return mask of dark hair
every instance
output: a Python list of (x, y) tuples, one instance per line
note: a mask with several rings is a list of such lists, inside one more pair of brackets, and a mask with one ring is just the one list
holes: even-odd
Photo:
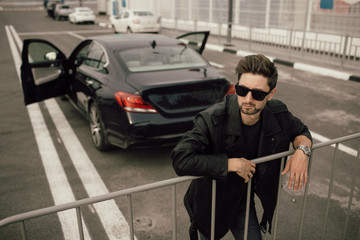
[(276, 87), (278, 75), (277, 70), (274, 63), (269, 60), (268, 58), (261, 54), (258, 54), (254, 55), (249, 55), (242, 58), (240, 60), (235, 69), (239, 81), (242, 73), (247, 73), (260, 74), (268, 78), (268, 86), (270, 87), (270, 91)]

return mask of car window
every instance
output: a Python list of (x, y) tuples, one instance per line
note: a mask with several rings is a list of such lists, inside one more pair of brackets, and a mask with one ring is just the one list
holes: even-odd
[[(49, 45), (45, 43), (37, 42), (33, 42), (35, 43), (30, 43), (28, 49), (28, 62), (31, 63), (42, 63), (56, 60), (56, 56), (60, 53), (58, 51)], [(55, 56), (55, 58), (49, 58), (49, 53), (52, 53), (53, 56)]]
[(103, 50), (100, 46), (99, 44), (95, 43), (91, 46), (91, 48), (84, 62), (84, 64), (90, 67), (97, 68), (95, 69), (103, 68), (106, 62), (105, 54)]
[(164, 46), (152, 48), (153, 47), (132, 49), (116, 52), (120, 58), (125, 64), (130, 72), (155, 71), (177, 69), (183, 68), (200, 67), (206, 66), (207, 62), (196, 52), (192, 49), (183, 44), (180, 44), (176, 46)]
[(147, 11), (135, 11), (133, 12), (134, 16), (153, 16), (153, 14), (151, 12)]
[(75, 60), (76, 58), (76, 61), (82, 62), (83, 65), (88, 55), (90, 49), (91, 43), (90, 41), (89, 43), (88, 43), (81, 48), (76, 55)]

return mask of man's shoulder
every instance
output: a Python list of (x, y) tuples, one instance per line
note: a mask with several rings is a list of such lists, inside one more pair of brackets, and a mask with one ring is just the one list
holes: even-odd
[(267, 102), (267, 106), (270, 108), (273, 113), (289, 112), (288, 111), (288, 107), (287, 109), (286, 103), (285, 105), (282, 101), (275, 99), (273, 99)]

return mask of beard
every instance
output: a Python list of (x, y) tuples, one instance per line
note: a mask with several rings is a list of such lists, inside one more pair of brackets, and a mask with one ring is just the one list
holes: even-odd
[[(256, 108), (256, 105), (251, 103), (243, 103), (240, 107), (240, 109), (241, 113), (249, 115), (254, 115), (258, 113), (263, 109), (261, 108)], [(249, 106), (253, 107), (249, 109), (244, 106), (244, 105)]]

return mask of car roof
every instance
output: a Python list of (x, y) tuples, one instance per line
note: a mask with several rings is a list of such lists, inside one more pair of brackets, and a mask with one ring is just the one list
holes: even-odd
[(182, 44), (182, 42), (174, 38), (158, 34), (113, 34), (109, 35), (102, 35), (94, 36), (87, 39), (93, 40), (98, 42), (108, 49), (111, 50), (122, 50), (131, 48), (151, 46), (155, 40), (156, 45), (173, 45)]

